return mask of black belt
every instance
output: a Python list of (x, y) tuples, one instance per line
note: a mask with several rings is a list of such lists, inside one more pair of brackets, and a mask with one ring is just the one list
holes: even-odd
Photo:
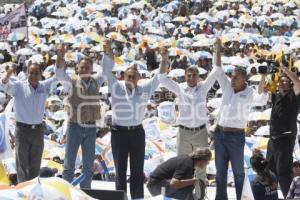
[(201, 130), (206, 127), (206, 124), (204, 124), (198, 127), (192, 128), (186, 127), (182, 125), (179, 125), (180, 128), (185, 130), (192, 131), (197, 131)]
[(78, 124), (89, 125), (94, 125), (95, 123), (95, 121), (88, 121), (86, 122), (81, 122)]
[(244, 129), (236, 128), (228, 127), (224, 127), (217, 125), (217, 127), (216, 128), (223, 132), (240, 132), (244, 131)]
[(20, 126), (33, 129), (39, 129), (39, 128), (43, 127), (43, 123), (37, 124), (27, 124), (20, 122), (16, 122), (16, 125), (19, 126)]
[(112, 129), (125, 130), (135, 130), (143, 128), (144, 127), (140, 124), (141, 125), (133, 126), (122, 126), (114, 125), (113, 124)]

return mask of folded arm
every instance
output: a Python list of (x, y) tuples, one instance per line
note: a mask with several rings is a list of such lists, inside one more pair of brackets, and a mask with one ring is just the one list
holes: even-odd
[(181, 180), (174, 178), (172, 178), (170, 182), (170, 185), (172, 188), (179, 189), (194, 185), (195, 185), (197, 181), (198, 180), (194, 178), (190, 179), (185, 179)]

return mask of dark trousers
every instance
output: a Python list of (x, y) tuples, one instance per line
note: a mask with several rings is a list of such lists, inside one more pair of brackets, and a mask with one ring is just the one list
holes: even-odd
[(18, 182), (22, 182), (30, 180), (38, 176), (40, 169), (41, 161), (44, 145), (44, 127), (42, 126), (38, 128), (34, 129), (26, 127), (20, 125), (16, 125), (15, 134), (16, 150), (15, 148), (16, 154), (16, 166)]
[(117, 128), (112, 128), (111, 133), (111, 143), (116, 173), (116, 189), (119, 190), (127, 191), (126, 178), (127, 167), (128, 159), (128, 155), (130, 158), (130, 191), (132, 199), (137, 198), (144, 198), (144, 175), (143, 170), (144, 166), (145, 146), (145, 132), (143, 128), (133, 130), (129, 130)]
[(152, 196), (156, 196), (161, 194), (163, 186), (165, 189), (165, 196), (171, 198), (179, 199), (184, 200), (194, 200), (193, 195), (192, 193), (194, 188), (193, 186), (189, 186), (179, 189), (177, 189), (170, 187), (170, 180), (163, 180), (155, 183), (151, 183), (151, 177), (147, 187)]
[(295, 135), (291, 135), (289, 136), (285, 136), (274, 140), (270, 139), (268, 143), (267, 155), (267, 159), (269, 162), (269, 166), (270, 170), (274, 172), (276, 175), (278, 179), (280, 187), (284, 197), (286, 197), (288, 193), (290, 185), (292, 181), (291, 171), (291, 167), (293, 162), (293, 152), (295, 141)]

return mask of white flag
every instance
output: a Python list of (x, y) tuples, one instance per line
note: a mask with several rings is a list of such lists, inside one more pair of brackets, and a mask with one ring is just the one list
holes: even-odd
[(240, 199), (245, 200), (255, 200), (253, 195), (249, 179), (248, 174), (247, 168), (245, 171), (245, 176), (244, 180), (242, 194), (242, 198)]

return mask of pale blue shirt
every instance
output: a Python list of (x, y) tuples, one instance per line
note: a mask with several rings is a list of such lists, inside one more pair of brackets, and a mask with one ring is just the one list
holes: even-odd
[(114, 65), (114, 61), (110, 57), (105, 55), (103, 59), (103, 75), (106, 76), (108, 82), (109, 92), (111, 93), (112, 113), (112, 124), (122, 126), (134, 126), (142, 124), (144, 117), (147, 104), (148, 101), (155, 90), (158, 87), (159, 83), (158, 75), (156, 75), (147, 82), (143, 84), (140, 84), (135, 88), (130, 91), (125, 85), (125, 81), (118, 81), (112, 73), (112, 69)]
[(42, 123), (44, 115), (45, 109), (45, 102), (50, 92), (52, 87), (56, 86), (55, 82), (59, 81), (61, 77), (65, 76), (64, 70), (57, 68), (56, 70), (56, 74), (52, 77), (48, 79), (39, 82), (38, 87), (35, 89), (31, 86), (28, 80), (22, 82), (18, 81), (13, 81), (9, 80), (6, 84), (2, 84), (2, 80), (0, 80), (0, 90), (2, 90), (6, 93), (14, 98), (14, 108), (15, 118), (17, 122), (21, 122), (27, 124), (38, 124)]

